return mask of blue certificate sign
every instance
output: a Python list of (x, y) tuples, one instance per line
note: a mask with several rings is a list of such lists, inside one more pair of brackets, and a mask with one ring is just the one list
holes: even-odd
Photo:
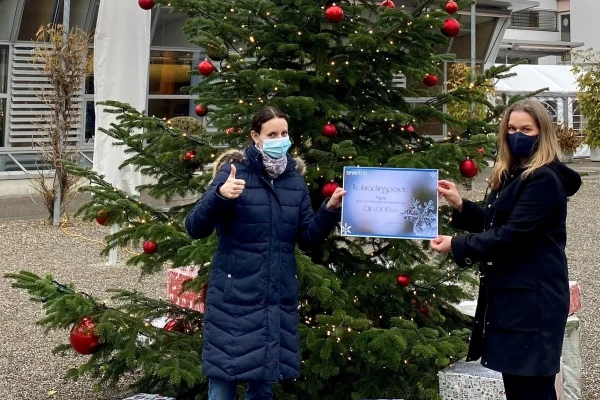
[(343, 187), (347, 194), (343, 197), (342, 209), (341, 232), (343, 236), (372, 237), (406, 239), (435, 239), (438, 235), (438, 196), (437, 191), (438, 171), (431, 169), (410, 169), (388, 168), (354, 167), (344, 167)]

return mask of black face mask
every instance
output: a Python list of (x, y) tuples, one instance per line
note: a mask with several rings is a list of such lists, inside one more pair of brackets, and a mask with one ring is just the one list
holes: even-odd
[(524, 158), (531, 156), (537, 146), (536, 147), (538, 136), (529, 136), (521, 132), (515, 132), (507, 135), (507, 139), (508, 145), (512, 153), (515, 157)]

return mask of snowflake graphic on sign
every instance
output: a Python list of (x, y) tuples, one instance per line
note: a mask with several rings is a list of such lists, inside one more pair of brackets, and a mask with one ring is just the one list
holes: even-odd
[(352, 227), (350, 226), (346, 223), (345, 222), (343, 226), (340, 226), (341, 234), (344, 235), (352, 234), (351, 229)]
[(405, 213), (405, 219), (413, 223), (413, 231), (416, 235), (423, 236), (432, 236), (436, 227), (437, 218), (436, 211), (433, 201), (430, 200), (422, 204), (419, 200), (411, 197), (411, 205), (409, 210)]
[(430, 174), (430, 178), (433, 179), (437, 178), (438, 174), (437, 175), (437, 171), (431, 171)]

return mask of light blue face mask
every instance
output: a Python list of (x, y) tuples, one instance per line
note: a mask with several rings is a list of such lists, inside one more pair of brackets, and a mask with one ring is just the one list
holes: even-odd
[(285, 137), (272, 139), (262, 139), (262, 151), (270, 157), (274, 159), (279, 159), (285, 156), (291, 145), (291, 142), (288, 136)]

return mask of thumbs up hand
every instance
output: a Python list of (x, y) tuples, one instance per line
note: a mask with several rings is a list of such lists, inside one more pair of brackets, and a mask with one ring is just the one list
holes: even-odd
[(234, 199), (240, 196), (243, 191), (245, 187), (245, 181), (241, 179), (236, 179), (236, 168), (232, 163), (231, 168), (231, 172), (228, 178), (219, 190), (220, 195), (227, 199)]

